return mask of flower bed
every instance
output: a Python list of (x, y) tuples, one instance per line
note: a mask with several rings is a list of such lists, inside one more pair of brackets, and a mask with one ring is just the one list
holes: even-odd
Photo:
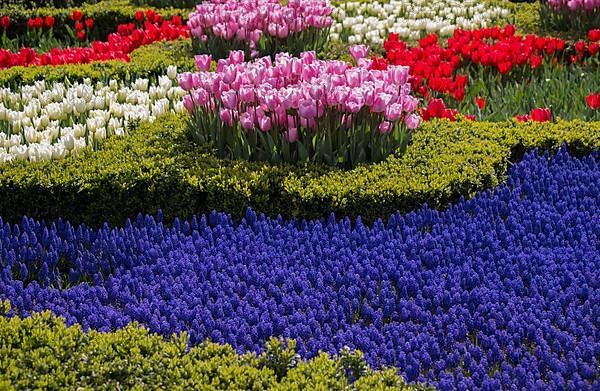
[(250, 211), (239, 226), (225, 215), (216, 213), (186, 222), (176, 220), (172, 227), (163, 225), (160, 218), (142, 217), (120, 229), (75, 227), (61, 221), (50, 226), (27, 218), (13, 228), (6, 224), (0, 234), (4, 262), (0, 290), (11, 302), (16, 315), (47, 309), (87, 328), (113, 330), (136, 320), (165, 335), (186, 330), (193, 344), (209, 339), (221, 343), (227, 342), (240, 350), (260, 351), (264, 342), (273, 334), (297, 339), (299, 354), (313, 357), (319, 350), (334, 353), (344, 346), (361, 349), (370, 365), (397, 365), (408, 381), (426, 381), (445, 388), (525, 387), (573, 384), (578, 389), (591, 387), (595, 380), (597, 340), (592, 308), (600, 293), (594, 284), (600, 277), (594, 263), (600, 261), (594, 238), (599, 228), (596, 201), (600, 184), (598, 155), (576, 160), (563, 150), (555, 157), (532, 153), (512, 169), (506, 186), (458, 203), (443, 213), (425, 208), (404, 217), (394, 214), (386, 225), (378, 222), (372, 228), (348, 220), (304, 221), (267, 220)]
[[(244, 63), (244, 52), (232, 51), (227, 61), (219, 61), (216, 72), (208, 72), (210, 56), (197, 56), (200, 73), (185, 73), (179, 76), (180, 85), (191, 93), (184, 98), (184, 104), (192, 115), (191, 130), (195, 139), (202, 144), (212, 143), (221, 157), (293, 163), (300, 162), (326, 163), (333, 166), (351, 167), (367, 162), (378, 162), (397, 151), (405, 151), (409, 138), (408, 131), (416, 128), (421, 120), (414, 112), (419, 101), (411, 95), (408, 81), (408, 67), (390, 66), (386, 72), (370, 71), (366, 65), (353, 68), (346, 62), (317, 60), (315, 52), (303, 52), (299, 59), (285, 54), (276, 55), (274, 64), (268, 56), (251, 63)], [(368, 50), (364, 47), (351, 47), (352, 51), (358, 61), (364, 60)]]
[[(181, 37), (189, 37), (189, 32), (183, 24), (180, 17), (174, 17), (172, 21), (146, 21), (142, 28), (137, 28), (133, 23), (118, 25), (116, 33), (109, 34), (107, 41), (95, 41), (91, 43), (91, 47), (55, 48), (46, 53), (39, 53), (31, 47), (21, 47), (18, 52), (11, 52), (10, 50), (0, 49), (0, 70), (6, 68), (17, 66), (44, 65), (74, 64), (89, 63), (95, 61), (106, 61), (115, 59), (129, 61), (129, 53), (141, 46), (164, 40), (175, 40)], [(83, 40), (85, 36), (85, 30), (76, 26), (78, 39)], [(41, 36), (36, 38), (38, 41), (45, 39)], [(81, 19), (77, 14), (76, 19)], [(38, 32), (39, 36), (44, 32)]]
[(332, 27), (331, 40), (347, 42), (351, 44), (365, 42), (375, 44), (382, 44), (385, 38), (391, 33), (395, 33), (405, 39), (418, 40), (428, 34), (435, 33), (443, 37), (452, 36), (455, 29), (476, 29), (497, 24), (508, 17), (508, 11), (498, 6), (489, 6), (477, 0), (456, 1), (452, 0), (440, 0), (433, 2), (410, 0), (393, 0), (389, 1), (370, 1), (366, 2), (342, 1), (334, 9), (333, 16), (336, 20)]
[(98, 81), (94, 86), (89, 79), (82, 83), (56, 83), (48, 84), (43, 81), (37, 82), (33, 85), (22, 85), (18, 92), (7, 88), (0, 89), (0, 133), (0, 165), (15, 160), (43, 161), (79, 155), (86, 146), (97, 148), (99, 142), (113, 135), (123, 136), (127, 130), (143, 121), (153, 121), (158, 117), (169, 112), (184, 112), (182, 98), (185, 92), (177, 86), (176, 78), (177, 68), (172, 66), (168, 70), (168, 74), (154, 79), (151, 84), (150, 79), (138, 79), (129, 85), (113, 79), (107, 85)]
[[(423, 389), (422, 384), (442, 389), (598, 389), (598, 277), (600, 102), (600, 29), (547, 34), (536, 12), (545, 6), (492, 2), (399, 0), (337, 4), (334, 13), (326, 1), (212, 0), (199, 3), (184, 26), (189, 10), (146, 10), (147, 4), (189, 4), (189, 0), (109, 0), (74, 8), (0, 8), (0, 160), (0, 187), (0, 388), (114, 389), (143, 387), (167, 389)], [(505, 19), (508, 8), (516, 26), (486, 26)], [(369, 42), (377, 56), (367, 59)]]
[(207, 53), (219, 58), (227, 57), (229, 50), (243, 50), (248, 54), (273, 54), (286, 51), (295, 54), (308, 50), (317, 50), (323, 48), (327, 40), (328, 30), (332, 22), (330, 15), (331, 9), (324, 0), (288, 0), (284, 5), (278, 0), (210, 0), (198, 4), (195, 11), (191, 13), (187, 24), (190, 29), (198, 53)]
[[(388, 64), (409, 66), (411, 70), (410, 82), (414, 90), (424, 99), (440, 97), (463, 114), (477, 114), (477, 119), (502, 120), (528, 113), (532, 110), (553, 106), (555, 115), (564, 118), (584, 118), (590, 120), (598, 119), (598, 111), (587, 103), (586, 98), (600, 91), (600, 75), (598, 66), (600, 57), (599, 37), (595, 30), (589, 31), (588, 38), (571, 45), (559, 38), (515, 34), (515, 26), (508, 25), (503, 28), (497, 27), (469, 31), (457, 29), (445, 45), (441, 44), (437, 35), (433, 34), (421, 39), (418, 46), (409, 46), (395, 34), (390, 34), (384, 45), (387, 57), (373, 59), (372, 69), (386, 69)], [(435, 109), (435, 117), (454, 119), (456, 114), (443, 109)], [(492, 106), (484, 111), (486, 99)], [(553, 94), (547, 94), (548, 90), (557, 91)]]
[(540, 12), (542, 24), (549, 28), (561, 30), (573, 30), (582, 32), (592, 28), (600, 26), (600, 1), (594, 0), (545, 0), (541, 2)]

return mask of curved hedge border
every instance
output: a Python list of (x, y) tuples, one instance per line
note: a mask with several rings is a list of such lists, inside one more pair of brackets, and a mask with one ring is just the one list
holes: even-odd
[(101, 224), (106, 221), (117, 225), (139, 212), (153, 213), (162, 208), (165, 218), (184, 217), (216, 210), (242, 217), (248, 207), (271, 216), (318, 218), (334, 213), (339, 216), (361, 217), (368, 222), (399, 210), (403, 212), (415, 209), (425, 203), (433, 207), (441, 207), (464, 196), (469, 196), (482, 189), (495, 186), (505, 178), (508, 165), (531, 148), (556, 149), (565, 141), (573, 154), (583, 154), (600, 147), (600, 122), (571, 122), (518, 124), (514, 122), (492, 123), (434, 121), (424, 125), (415, 134), (406, 154), (401, 157), (390, 157), (382, 163), (364, 166), (348, 171), (322, 166), (274, 166), (267, 163), (220, 160), (207, 150), (197, 147), (188, 137), (185, 118), (171, 115), (157, 120), (154, 124), (143, 124), (127, 137), (110, 139), (95, 152), (87, 151), (81, 158), (41, 163), (19, 163), (0, 167), (0, 215), (9, 220), (18, 221), (23, 215), (45, 219), (61, 217), (75, 223)]
[(176, 41), (164, 41), (140, 47), (130, 54), (130, 62), (114, 60), (105, 62), (95, 62), (88, 64), (74, 64), (54, 66), (50, 65), (25, 67), (21, 66), (11, 68), (0, 71), (0, 87), (10, 86), (17, 88), (24, 84), (32, 84), (35, 80), (62, 81), (66, 78), (72, 81), (89, 78), (95, 81), (117, 78), (123, 80), (131, 80), (151, 74), (164, 74), (169, 65), (176, 65), (180, 71), (193, 69), (195, 65), (190, 40), (178, 40)]
[[(62, 319), (45, 312), (24, 319), (0, 316), (0, 388), (47, 389), (115, 389), (122, 388), (143, 390), (146, 386), (152, 389), (175, 389), (298, 390), (302, 389), (353, 390), (418, 390), (426, 387), (406, 385), (395, 369), (391, 368), (380, 371), (371, 371), (366, 365), (360, 352), (342, 352), (340, 356), (331, 358), (325, 352), (309, 361), (301, 361), (295, 352), (293, 343), (273, 339), (267, 343), (266, 352), (259, 356), (250, 354), (240, 355), (229, 345), (221, 345), (208, 342), (189, 349), (186, 335), (174, 336), (168, 341), (136, 324), (131, 324), (115, 332), (105, 333), (94, 331), (84, 332), (79, 325), (67, 327)], [(8, 307), (6, 303), (0, 302), (0, 307)]]

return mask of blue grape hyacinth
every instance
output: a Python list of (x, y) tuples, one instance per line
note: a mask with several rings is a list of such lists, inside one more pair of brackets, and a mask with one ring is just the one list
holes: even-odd
[(510, 171), (507, 184), (439, 211), (425, 207), (407, 215), (393, 214), (386, 224), (378, 220), (372, 227), (348, 220), (292, 221), (265, 218), (250, 210), (239, 224), (221, 212), (166, 225), (160, 217), (142, 216), (120, 228), (89, 229), (59, 220), (50, 224), (24, 218), (20, 225), (0, 225), (0, 298), (11, 300), (13, 315), (26, 316), (33, 311), (50, 310), (83, 327), (109, 331), (137, 320), (159, 334), (187, 331), (193, 345), (207, 339), (231, 344), (240, 351), (259, 351), (271, 335), (297, 338), (299, 353), (308, 358), (320, 350), (333, 353), (345, 346), (363, 351), (370, 366), (394, 365), (408, 381), (422, 381), (444, 389), (599, 389), (600, 325), (600, 166), (598, 154), (578, 159), (561, 150), (557, 155), (530, 153)]

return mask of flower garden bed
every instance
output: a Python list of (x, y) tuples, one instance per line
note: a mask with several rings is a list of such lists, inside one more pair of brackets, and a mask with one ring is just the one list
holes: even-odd
[[(33, 9), (15, 5), (1, 8), (0, 103), (0, 388), (129, 388), (134, 387), (240, 389), (597, 389), (598, 384), (600, 254), (599, 250), (600, 30), (588, 28), (593, 12), (579, 24), (550, 19), (541, 6), (471, 1), (465, 10), (452, 2), (443, 10), (420, 2), (396, 1), (328, 6), (325, 2), (238, 2), (213, 0), (192, 11), (186, 1), (101, 1), (90, 5)], [(494, 14), (500, 26), (482, 26), (481, 16)], [(534, 30), (529, 10), (541, 10)]]

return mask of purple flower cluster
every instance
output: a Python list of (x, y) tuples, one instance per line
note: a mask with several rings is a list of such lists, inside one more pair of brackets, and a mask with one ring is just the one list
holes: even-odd
[(239, 225), (222, 213), (166, 226), (159, 218), (141, 217), (122, 228), (87, 229), (59, 221), (49, 225), (24, 218), (20, 226), (0, 225), (0, 297), (9, 299), (17, 316), (48, 308), (71, 322), (102, 330), (115, 329), (135, 320), (164, 335), (186, 330), (195, 344), (205, 339), (230, 343), (240, 350), (258, 350), (270, 335), (297, 338), (301, 355), (310, 356), (321, 350), (332, 353), (345, 346), (362, 350), (371, 366), (395, 365), (409, 381), (425, 381), (444, 389), (599, 389), (600, 342), (600, 158), (596, 155), (576, 160), (563, 151), (554, 156), (530, 154), (511, 170), (507, 185), (455, 205), (442, 212), (427, 208), (404, 215), (392, 215), (386, 225), (378, 221), (371, 228), (348, 220), (290, 221), (263, 218), (250, 211)]

